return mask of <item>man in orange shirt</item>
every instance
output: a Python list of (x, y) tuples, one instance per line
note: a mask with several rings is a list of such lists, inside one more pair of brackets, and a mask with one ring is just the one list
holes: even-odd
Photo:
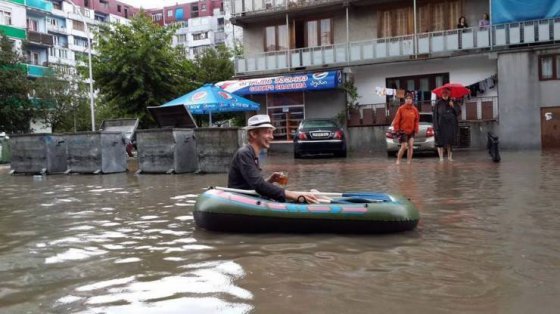
[(414, 136), (419, 132), (419, 112), (413, 103), (411, 94), (407, 94), (405, 97), (405, 104), (400, 106), (393, 121), (393, 128), (395, 133), (399, 134), (399, 141), (401, 146), (398, 152), (396, 164), (400, 164), (404, 151), (407, 150), (407, 163), (411, 164), (413, 153)]

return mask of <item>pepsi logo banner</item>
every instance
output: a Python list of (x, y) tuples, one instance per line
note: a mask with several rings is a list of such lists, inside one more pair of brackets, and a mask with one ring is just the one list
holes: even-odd
[(229, 92), (239, 95), (261, 94), (285, 92), (321, 90), (338, 88), (342, 83), (342, 75), (341, 71), (327, 71), (323, 72), (312, 73), (262, 78), (219, 82), (216, 85)]

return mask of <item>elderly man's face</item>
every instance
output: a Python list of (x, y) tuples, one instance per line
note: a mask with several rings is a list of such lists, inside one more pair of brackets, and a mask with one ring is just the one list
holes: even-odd
[(450, 91), (446, 89), (444, 90), (443, 90), (442, 94), (442, 98), (446, 99), (449, 98), (450, 92)]
[(252, 130), (250, 131), (250, 135), (252, 139), (252, 142), (257, 144), (260, 148), (264, 148), (268, 149), (270, 147), (270, 143), (273, 139), (273, 129), (271, 128), (260, 128), (258, 129)]

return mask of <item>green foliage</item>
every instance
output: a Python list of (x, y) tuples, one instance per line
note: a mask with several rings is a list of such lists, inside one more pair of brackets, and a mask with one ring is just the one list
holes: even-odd
[(73, 74), (67, 75), (60, 73), (53, 73), (55, 74), (36, 79), (33, 85), (34, 90), (33, 97), (37, 112), (34, 120), (39, 120), (52, 127), (52, 131), (57, 133), (66, 132), (84, 131), (91, 129), (91, 119), (89, 103), (89, 95), (87, 87), (79, 76)]
[(120, 24), (113, 24), (109, 26), (102, 26), (96, 37), (98, 54), (93, 59), (93, 74), (96, 85), (100, 92), (101, 109), (138, 117), (144, 127), (154, 124), (147, 112), (146, 107), (151, 106), (158, 106), (181, 95), (192, 88), (192, 66), (189, 61), (185, 59), (179, 50), (171, 46), (173, 36), (175, 31), (175, 27), (162, 27), (152, 22), (146, 14), (139, 14), (132, 19), (130, 25)]
[(30, 83), (27, 78), (27, 72), (25, 66), (21, 66), (22, 59), (13, 49), (10, 40), (0, 32), (0, 132), (15, 133), (25, 133), (30, 131), (30, 120), (34, 114), (34, 108), (27, 96), (30, 90)]
[(206, 49), (203, 53), (197, 55), (194, 61), (194, 73), (196, 81), (202, 83), (215, 83), (220, 81), (229, 80), (234, 76), (234, 66), (232, 60), (233, 54), (225, 45), (220, 45), (215, 48)]

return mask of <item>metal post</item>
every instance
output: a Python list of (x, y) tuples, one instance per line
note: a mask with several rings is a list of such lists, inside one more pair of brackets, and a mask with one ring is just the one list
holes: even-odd
[(92, 61), (91, 54), (93, 39), (90, 43), (90, 38), (91, 34), (89, 31), (88, 25), (78, 6), (71, 0), (65, 0), (72, 5), (74, 9), (78, 8), (77, 9), (78, 14), (84, 23), (86, 35), (89, 37), (87, 38), (88, 44), (88, 60), (89, 74), (90, 96), (91, 123), (92, 131), (95, 131), (95, 118), (94, 105), (95, 107), (94, 100), (93, 82), (92, 71)]
[(490, 45), (490, 49), (493, 50), (493, 32), (494, 26), (492, 22), (491, 15), (492, 17), (492, 0), (489, 0), (489, 15), (488, 17), (490, 21), (489, 33)]
[(346, 45), (346, 56), (347, 64), (351, 63), (350, 62), (350, 50), (349, 31), (349, 8), (347, 3), (346, 5), (346, 40), (347, 38)]
[(413, 0), (413, 9), (414, 31), (414, 40), (413, 38), (414, 52), (415, 58), (417, 58), (418, 51), (417, 46), (417, 5), (416, 0)]
[[(288, 69), (291, 69), (291, 62), (290, 53), (289, 53), (291, 48), (290, 45), (290, 35), (289, 18), (287, 12), (286, 14), (286, 18), (287, 36), (287, 41), (286, 45), (287, 49), (286, 58), (286, 63), (288, 67)], [(287, 0), (286, 1), (287, 3)]]

